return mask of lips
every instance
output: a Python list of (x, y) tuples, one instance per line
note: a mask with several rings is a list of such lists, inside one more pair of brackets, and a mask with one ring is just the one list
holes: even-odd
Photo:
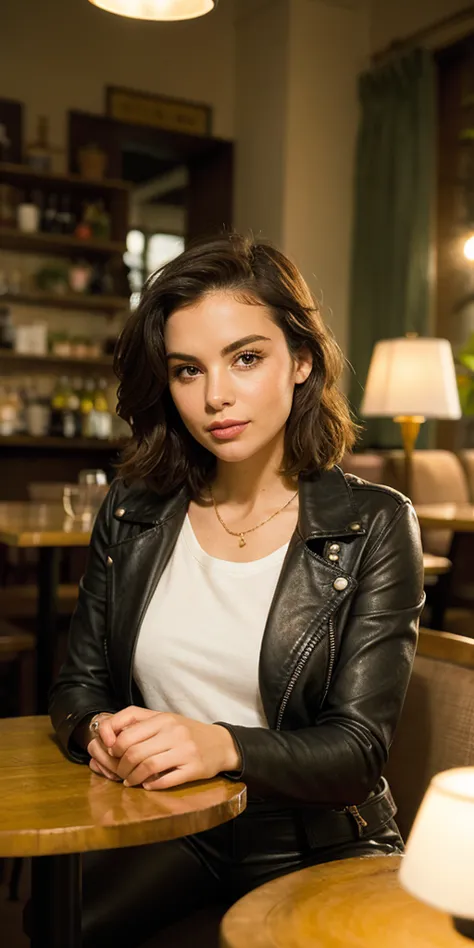
[(228, 428), (245, 426), (248, 422), (243, 421), (231, 419), (226, 420), (221, 422), (216, 422), (208, 426), (208, 431), (222, 430)]
[(217, 440), (221, 441), (230, 440), (239, 435), (245, 430), (249, 422), (246, 422), (227, 420), (221, 423), (216, 423), (208, 428), (212, 436)]

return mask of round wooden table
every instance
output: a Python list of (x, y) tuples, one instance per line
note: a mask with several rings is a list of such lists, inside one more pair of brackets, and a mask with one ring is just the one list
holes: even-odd
[(446, 557), (438, 556), (427, 553), (423, 553), (424, 576), (439, 576), (448, 573), (451, 569), (451, 561)]
[(91, 524), (67, 518), (62, 506), (56, 503), (12, 502), (0, 504), (0, 543), (12, 547), (37, 549), (38, 553), (38, 599), (36, 629), (37, 635), (36, 678), (36, 711), (42, 715), (48, 710), (48, 694), (52, 681), (52, 672), (55, 647), (56, 603), (61, 549), (65, 547), (83, 547), (89, 545), (91, 533)]
[(474, 504), (463, 504), (441, 503), (440, 504), (424, 505), (416, 505), (415, 509), (421, 527), (425, 529), (445, 529), (449, 531), (458, 532), (474, 532)]
[(234, 905), (224, 917), (221, 928), (221, 948), (336, 948), (445, 948), (465, 948), (470, 943), (454, 930), (450, 917), (425, 905), (402, 890), (398, 882), (399, 856), (374, 856), (323, 864), (282, 877), (254, 890)]
[(125, 788), (119, 784), (94, 775), (88, 767), (75, 764), (66, 759), (57, 745), (50, 721), (45, 716), (0, 720), (0, 857), (33, 856), (33, 860), (32, 877), (32, 948), (78, 948), (81, 944), (81, 873), (80, 852), (137, 845), (177, 838), (212, 828), (237, 816), (246, 808), (246, 787), (241, 783), (233, 783), (222, 778), (191, 784), (168, 791), (148, 792), (140, 788)]

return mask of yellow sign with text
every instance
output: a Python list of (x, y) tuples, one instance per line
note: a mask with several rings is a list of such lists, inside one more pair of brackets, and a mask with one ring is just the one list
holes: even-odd
[(114, 88), (108, 88), (107, 111), (109, 116), (122, 122), (138, 124), (188, 134), (205, 136), (210, 134), (210, 110), (208, 106), (171, 100), (133, 91)]

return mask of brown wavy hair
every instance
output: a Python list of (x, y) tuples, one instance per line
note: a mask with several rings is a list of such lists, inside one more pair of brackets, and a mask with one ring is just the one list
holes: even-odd
[(289, 477), (333, 467), (355, 443), (356, 431), (346, 400), (337, 385), (344, 367), (342, 353), (324, 322), (306, 283), (295, 265), (282, 253), (267, 242), (232, 234), (195, 244), (150, 277), (144, 288), (139, 305), (129, 318), (119, 338), (115, 353), (114, 368), (119, 381), (117, 414), (131, 425), (132, 435), (123, 449), (117, 471), (127, 484), (141, 480), (161, 494), (168, 494), (186, 484), (192, 495), (197, 498), (212, 479), (216, 465), (216, 458), (192, 437), (181, 420), (170, 394), (164, 335), (166, 321), (174, 311), (201, 300), (207, 293), (218, 290), (229, 291), (245, 302), (267, 306), (275, 322), (284, 333), (290, 354), (295, 355), (304, 347), (310, 350), (313, 360), (312, 370), (306, 381), (295, 386), (292, 408), (286, 426), (282, 474)]

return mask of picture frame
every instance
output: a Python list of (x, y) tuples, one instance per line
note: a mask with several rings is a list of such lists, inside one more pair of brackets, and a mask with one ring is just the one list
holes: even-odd
[(205, 137), (212, 136), (212, 109), (209, 105), (178, 99), (118, 86), (106, 86), (106, 116), (128, 124), (136, 124), (183, 134)]

